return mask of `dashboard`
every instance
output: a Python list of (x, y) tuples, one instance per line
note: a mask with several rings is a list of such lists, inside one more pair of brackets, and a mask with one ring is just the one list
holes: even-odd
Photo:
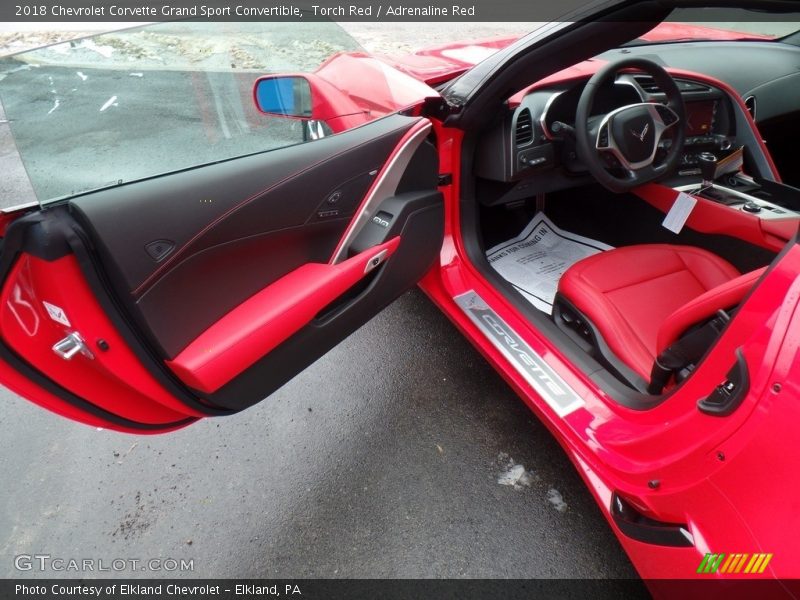
[[(484, 135), (477, 149), (476, 175), (494, 181), (513, 182), (538, 174), (537, 180), (549, 191), (574, 184), (568, 178), (587, 174), (587, 170), (577, 156), (573, 133), (577, 105), (588, 79), (537, 89), (524, 95), (502, 123)], [(708, 84), (687, 78), (674, 78), (683, 98), (686, 111), (686, 142), (679, 166), (679, 173), (686, 175), (698, 174), (698, 155), (704, 151), (725, 152), (736, 143), (732, 103), (723, 91)], [(624, 73), (598, 91), (590, 116), (599, 117), (623, 106), (644, 102), (664, 102), (666, 98), (649, 75)], [(666, 153), (671, 141), (665, 136), (659, 152)]]
[[(705, 150), (715, 152), (719, 157), (727, 154), (725, 147), (744, 148), (744, 171), (757, 178), (773, 180), (772, 159), (786, 182), (800, 188), (800, 165), (796, 145), (800, 130), (800, 109), (797, 92), (800, 81), (800, 46), (785, 42), (689, 41), (660, 44), (646, 44), (609, 50), (593, 59), (603, 63), (633, 56), (648, 58), (667, 68), (687, 71), (676, 78), (687, 109), (686, 143), (678, 172), (665, 183), (672, 185), (685, 185), (698, 178), (698, 155)], [(574, 127), (574, 113), (586, 78), (555, 81), (543, 87), (531, 86), (528, 92), (516, 96), (494, 125), (482, 133), (475, 150), (473, 171), (488, 193), (478, 195), (481, 203), (488, 205), (518, 201), (535, 195), (588, 183), (592, 181), (576, 154), (574, 141), (552, 124), (559, 122)], [(594, 112), (598, 113), (633, 102), (658, 101), (664, 98), (645, 75), (623, 74), (603, 94)], [(746, 111), (724, 91), (713, 84), (721, 81), (743, 100)], [(761, 139), (768, 140), (769, 156), (762, 151)], [(757, 122), (760, 132), (752, 129), (747, 113)]]

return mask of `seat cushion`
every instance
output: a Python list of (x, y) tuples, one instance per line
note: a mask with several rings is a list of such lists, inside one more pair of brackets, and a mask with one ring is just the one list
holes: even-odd
[(659, 329), (669, 316), (683, 306), (706, 292), (739, 276), (737, 269), (723, 259), (701, 248), (661, 244), (623, 247), (600, 253), (581, 260), (566, 271), (559, 282), (559, 293), (588, 318), (600, 333), (612, 352), (648, 382), (657, 352)]

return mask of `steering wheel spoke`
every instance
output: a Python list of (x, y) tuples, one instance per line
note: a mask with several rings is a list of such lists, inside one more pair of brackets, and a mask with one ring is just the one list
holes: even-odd
[(664, 127), (664, 130), (671, 128), (680, 121), (680, 117), (667, 105), (657, 103), (653, 103), (654, 108), (653, 113), (654, 119)]
[(602, 151), (607, 151), (612, 149), (610, 145), (609, 133), (608, 124), (604, 121), (598, 129), (597, 135), (595, 141), (595, 149)]

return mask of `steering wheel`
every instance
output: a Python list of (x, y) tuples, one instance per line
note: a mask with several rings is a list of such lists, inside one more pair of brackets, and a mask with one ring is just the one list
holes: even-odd
[[(682, 96), (675, 82), (665, 69), (651, 60), (634, 57), (610, 63), (595, 73), (584, 88), (577, 106), (575, 126), (575, 136), (578, 155), (598, 182), (612, 191), (620, 193), (655, 179), (676, 168), (685, 140), (685, 110)], [(614, 80), (619, 71), (628, 69), (640, 71), (652, 76), (659, 89), (666, 94), (667, 104), (648, 102), (632, 104), (616, 109), (601, 117), (590, 117), (597, 91)], [(656, 161), (660, 141), (665, 132), (673, 129), (671, 145), (663, 159)], [(609, 172), (610, 167), (623, 174), (619, 175)]]

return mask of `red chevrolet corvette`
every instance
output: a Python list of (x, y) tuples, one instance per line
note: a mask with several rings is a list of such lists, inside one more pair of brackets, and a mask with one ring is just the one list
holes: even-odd
[(218, 34), (193, 23), (170, 23), (58, 45), (0, 59), (0, 97), (37, 202), (1, 213), (0, 382), (18, 394), (69, 419), (124, 432), (162, 433), (246, 409), (269, 395), (417, 283), (550, 428), (582, 476), (643, 578), (800, 578), (800, 502), (795, 484), (800, 416), (800, 153), (800, 15), (795, 2), (714, 2), (618, 0), (600, 3), (522, 37), (453, 44), (394, 58), (368, 56), (333, 24), (308, 23), (302, 36), (272, 23), (266, 32), (242, 30), (229, 62), (213, 63)]

